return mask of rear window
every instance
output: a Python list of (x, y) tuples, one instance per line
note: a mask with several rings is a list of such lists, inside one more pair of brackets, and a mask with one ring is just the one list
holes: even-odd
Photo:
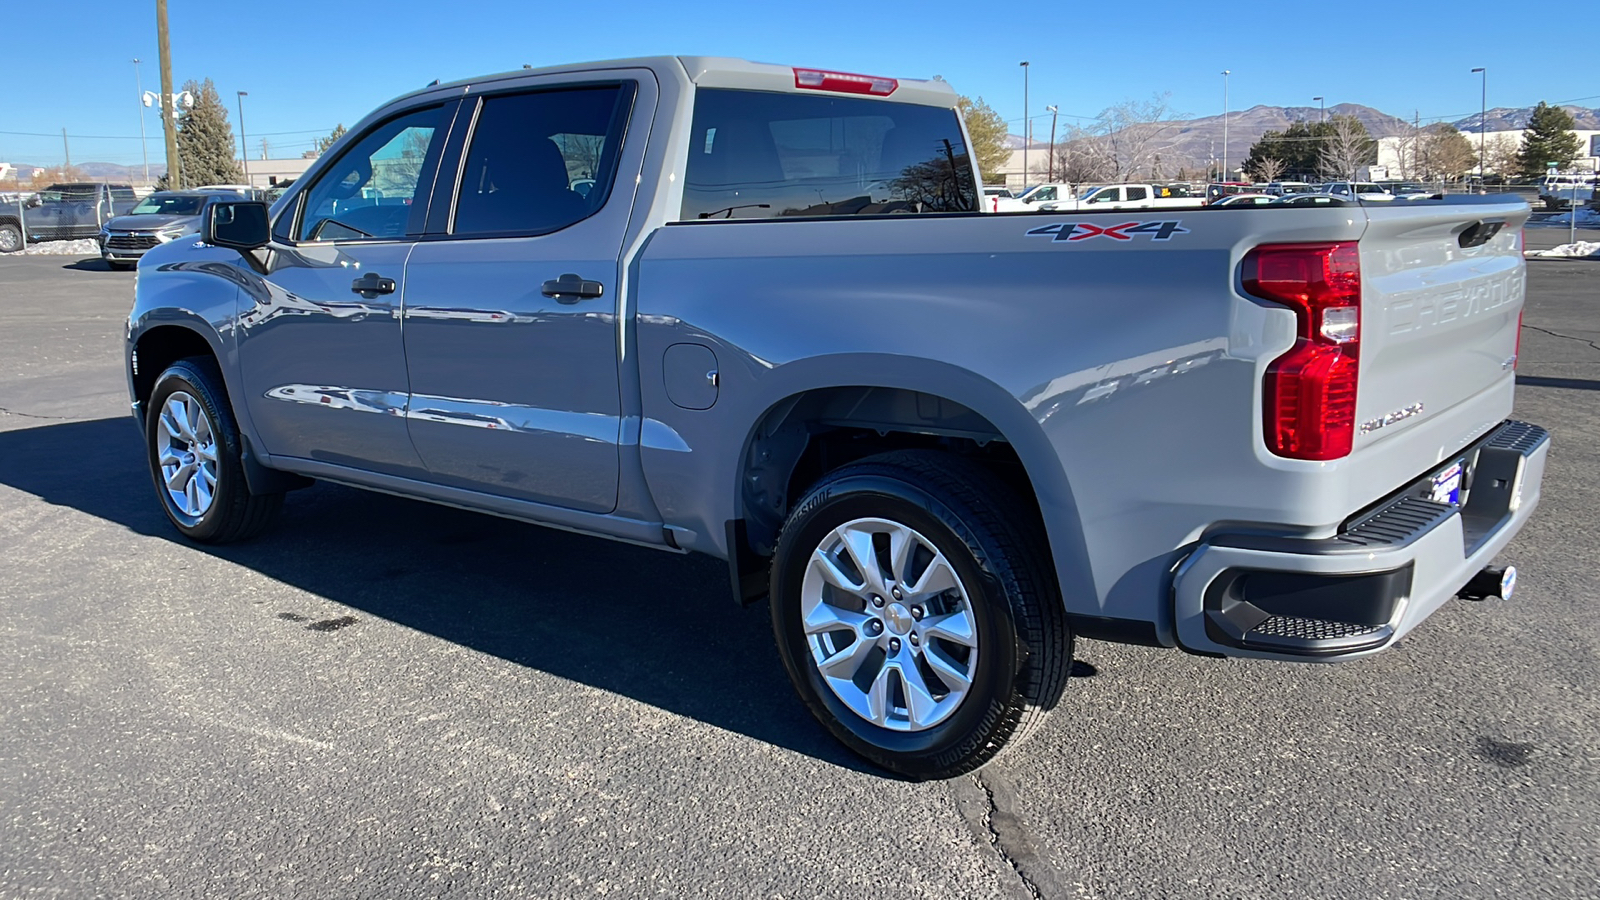
[(697, 91), (682, 214), (684, 220), (830, 216), (899, 213), (976, 212), (977, 186), (958, 120), (953, 110), (848, 97), (711, 89)]

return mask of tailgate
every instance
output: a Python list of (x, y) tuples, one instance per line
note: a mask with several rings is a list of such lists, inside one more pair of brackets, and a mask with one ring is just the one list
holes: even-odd
[(1417, 472), (1455, 452), (1508, 415), (1520, 317), (1525, 291), (1525, 265), (1521, 253), (1521, 230), (1530, 210), (1519, 199), (1502, 202), (1466, 195), (1437, 201), (1365, 207), (1370, 222), (1359, 243), (1362, 279), (1360, 372), (1353, 457), (1394, 455), (1402, 443)]

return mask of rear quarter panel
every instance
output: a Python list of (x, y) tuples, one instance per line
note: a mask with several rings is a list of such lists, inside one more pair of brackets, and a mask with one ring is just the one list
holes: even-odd
[[(804, 389), (840, 385), (883, 385), (924, 391), (963, 403), (990, 419), (1016, 448), (1039, 495), (1067, 606), (1080, 614), (1159, 621), (1166, 578), (1182, 549), (1217, 521), (1304, 522), (1308, 527), (1343, 515), (1292, 467), (1263, 466), (1257, 389), (1264, 364), (1294, 342), (1293, 313), (1245, 299), (1236, 291), (1238, 261), (1248, 247), (1269, 240), (1358, 239), (1366, 221), (1358, 209), (1248, 211), (1173, 210), (1060, 215), (1030, 214), (855, 220), (708, 223), (664, 227), (650, 241), (640, 262), (637, 336), (643, 388), (642, 464), (666, 522), (694, 533), (693, 548), (721, 554), (723, 521), (736, 517), (740, 460), (753, 426), (774, 406)], [(711, 345), (720, 361), (721, 396), (709, 411), (674, 407), (660, 388), (665, 347), (686, 341)], [(1178, 222), (1168, 240), (1124, 228), (1152, 222)], [(1040, 232), (1053, 226), (1069, 227), (1076, 240)]]

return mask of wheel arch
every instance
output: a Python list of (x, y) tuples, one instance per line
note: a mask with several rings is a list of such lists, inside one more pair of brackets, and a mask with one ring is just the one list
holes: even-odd
[(838, 450), (837, 440), (861, 440), (855, 457), (897, 448), (934, 446), (981, 457), (1004, 470), (1009, 456), (1018, 471), (1007, 481), (1039, 510), (1051, 558), (1049, 566), (1064, 597), (1092, 596), (1093, 586), (1081, 524), (1069, 479), (1046, 435), (1023, 405), (1002, 387), (970, 371), (940, 361), (893, 356), (853, 355), (847, 358), (828, 356), (786, 364), (771, 374), (783, 374), (781, 389), (772, 391), (751, 420), (730, 479), (733, 515), (725, 527), (735, 595), (747, 603), (763, 594), (765, 565), (784, 515), (814, 478), (851, 460), (849, 450), (831, 461), (824, 454)]

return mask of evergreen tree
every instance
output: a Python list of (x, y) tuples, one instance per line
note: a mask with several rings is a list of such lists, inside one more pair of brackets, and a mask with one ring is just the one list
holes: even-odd
[(179, 116), (177, 138), (183, 186), (188, 187), (207, 184), (238, 184), (243, 178), (235, 153), (236, 149), (225, 106), (211, 79), (207, 78), (201, 83), (190, 80), (182, 88), (194, 96), (194, 105)]
[(1541, 101), (1533, 112), (1528, 128), (1524, 132), (1518, 159), (1523, 176), (1535, 177), (1545, 174), (1552, 163), (1559, 169), (1566, 169), (1578, 155), (1580, 147), (1579, 137), (1574, 133), (1575, 121), (1567, 111), (1558, 106), (1550, 106)]
[(315, 144), (315, 148), (316, 152), (319, 156), (324, 153), (341, 137), (346, 133), (347, 129), (340, 122), (332, 131), (328, 136), (316, 139)]
[(972, 145), (971, 151), (978, 164), (979, 170), (988, 178), (995, 178), (1010, 160), (1010, 150), (1005, 146), (1006, 126), (1004, 120), (980, 96), (976, 101), (962, 95), (958, 100), (958, 108), (965, 122)]

